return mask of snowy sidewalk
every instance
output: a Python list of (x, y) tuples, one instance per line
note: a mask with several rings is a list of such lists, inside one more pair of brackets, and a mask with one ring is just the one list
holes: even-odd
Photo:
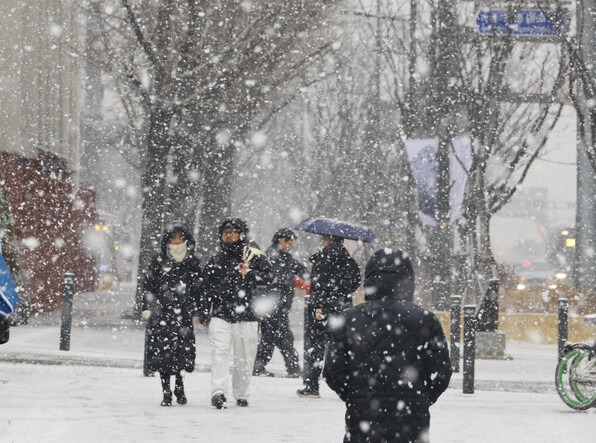
[[(84, 365), (121, 368), (142, 369), (143, 361), (144, 327), (122, 317), (122, 313), (131, 309), (134, 296), (133, 290), (101, 291), (76, 295), (74, 301), (70, 351), (59, 351), (60, 325), (60, 311), (32, 317), (28, 325), (12, 327), (10, 331), (10, 341), (0, 347), (0, 361), (11, 362), (49, 364)], [(475, 371), (475, 385), (477, 390), (489, 390), (531, 392), (555, 392), (554, 383), (557, 350), (556, 346), (508, 342), (506, 353), (513, 358), (509, 360), (476, 360)], [(197, 371), (207, 371), (210, 366), (210, 352), (206, 330), (200, 326), (196, 329), (197, 349)], [(291, 317), (292, 326), (296, 336), (296, 348), (302, 353), (302, 304), (300, 299), (296, 299)], [(267, 368), (273, 372), (283, 374), (285, 370), (279, 351), (275, 351), (273, 360)], [(462, 372), (453, 375), (451, 387), (461, 390)]]
[[(161, 391), (158, 377), (143, 377), (140, 369), (102, 368), (87, 366), (54, 366), (0, 363), (0, 440), (4, 442), (158, 442), (283, 443), (342, 442), (344, 428), (344, 404), (323, 383), (319, 400), (299, 398), (294, 392), (301, 386), (301, 380), (255, 377), (251, 386), (250, 407), (241, 409), (232, 402), (227, 410), (217, 410), (209, 404), (209, 374), (194, 372), (185, 377), (186, 394), (190, 402), (184, 406), (160, 407)], [(591, 442), (596, 434), (596, 408), (585, 412), (575, 412), (566, 407), (555, 394), (540, 394), (512, 392), (478, 391), (472, 395), (461, 394), (461, 390), (449, 389), (431, 409), (431, 443), (477, 443), (527, 442), (532, 443)]]
[[(300, 399), (294, 392), (301, 387), (301, 380), (254, 377), (249, 408), (238, 408), (232, 403), (226, 411), (215, 410), (209, 403), (209, 378), (210, 354), (206, 330), (201, 327), (197, 329), (197, 371), (186, 375), (186, 388), (189, 405), (161, 408), (159, 378), (142, 376), (144, 328), (120, 316), (132, 306), (133, 292), (128, 291), (79, 294), (75, 297), (70, 351), (59, 351), (60, 313), (37, 315), (26, 325), (11, 328), (10, 342), (0, 347), (0, 441), (28, 442), (79, 441), (98, 442), (121, 441), (125, 442), (198, 441), (279, 443), (284, 442), (342, 442), (344, 405), (322, 382), (320, 400)], [(578, 413), (566, 407), (555, 392), (554, 381), (556, 346), (508, 342), (506, 352), (513, 360), (476, 360), (476, 390), (474, 394), (462, 394), (462, 374), (454, 374), (450, 388), (432, 408), (431, 442), (470, 442), (497, 443), (509, 441), (537, 442), (592, 441), (596, 431), (596, 409)], [(296, 348), (302, 351), (302, 301), (297, 298), (291, 322), (297, 337)], [(268, 369), (280, 375), (285, 372), (280, 353), (276, 351)]]

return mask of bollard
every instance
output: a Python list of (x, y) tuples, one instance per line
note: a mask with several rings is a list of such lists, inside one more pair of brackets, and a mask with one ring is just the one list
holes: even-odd
[(568, 299), (564, 298), (560, 298), (558, 301), (558, 354), (560, 359), (566, 340), (567, 342), (568, 328)]
[(474, 394), (474, 376), (475, 354), (475, 339), (476, 317), (476, 305), (469, 305), (464, 307), (464, 345), (463, 368), (463, 394)]
[(310, 295), (306, 294), (304, 298), (304, 321), (303, 330), (304, 334), (303, 341), (304, 345), (303, 362), (303, 370), (305, 376), (307, 373), (309, 354), (309, 350), (311, 347), (310, 332), (311, 324), (310, 311)]
[(151, 321), (147, 321), (146, 324), (145, 330), (144, 353), (143, 368), (143, 372), (144, 376), (150, 377), (155, 376), (153, 372), (149, 370), (148, 364), (149, 344), (151, 335), (150, 322)]
[(455, 374), (460, 371), (460, 361), (461, 321), (461, 303), (462, 297), (459, 295), (453, 295), (451, 298), (451, 310), (450, 333), (450, 351), (452, 370)]
[(70, 273), (65, 273), (64, 278), (63, 295), (61, 317), (60, 344), (60, 350), (69, 352), (70, 348), (71, 326), (72, 322), (72, 312), (74, 289), (74, 274)]
[(9, 318), (4, 316), (5, 315), (0, 315), (0, 344), (4, 344), (8, 342), (9, 340), (10, 334), (9, 330), (10, 326), (10, 322)]
[(496, 332), (498, 328), (499, 300), (499, 286), (500, 282), (499, 279), (490, 279), (486, 292), (482, 298), (477, 314), (477, 321), (476, 328), (477, 332)]

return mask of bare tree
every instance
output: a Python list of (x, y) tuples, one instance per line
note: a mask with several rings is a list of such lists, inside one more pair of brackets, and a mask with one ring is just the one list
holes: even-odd
[[(436, 233), (427, 230), (431, 241), (426, 269), (434, 269), (429, 277), (430, 281), (447, 281), (451, 279), (451, 269), (447, 266), (452, 252), (449, 210), (440, 204), (447, 202), (450, 185), (446, 174), (447, 168), (440, 166), (442, 153), (454, 152), (448, 141), (455, 137), (471, 137), (479, 147), (471, 152), (472, 164), (469, 170), (462, 222), (459, 231), (463, 233), (462, 243), (470, 248), (468, 263), (480, 288), (493, 274), (494, 258), (490, 250), (489, 219), (508, 202), (523, 181), (534, 160), (538, 158), (561, 113), (564, 98), (562, 92), (568, 58), (561, 54), (560, 41), (551, 38), (547, 42), (516, 37), (512, 33), (483, 35), (475, 29), (476, 13), (466, 2), (424, 1), (405, 1), (399, 2), (377, 2), (378, 9), (363, 7), (361, 14), (368, 17), (369, 41), (381, 34), (384, 80), (382, 88), (391, 98), (394, 107), (398, 110), (399, 132), (405, 138), (439, 138), (439, 189)], [(511, 2), (509, 19), (511, 23), (523, 2)], [(414, 184), (408, 167), (401, 169), (405, 183)], [(411, 210), (408, 217), (410, 232), (419, 221)], [(375, 26), (374, 19), (380, 19), (380, 25)], [(413, 191), (410, 185), (405, 192)], [(445, 307), (440, 303), (434, 307)]]
[[(274, 112), (277, 104), (308, 80), (300, 75), (314, 64), (328, 45), (316, 36), (333, 1), (259, 1), (243, 2), (232, 0), (211, 1), (199, 0), (110, 0), (104, 5), (105, 61), (123, 98), (130, 99), (129, 108), (134, 123), (143, 128), (145, 139), (141, 145), (143, 208), (139, 269), (140, 277), (157, 246), (165, 216), (182, 218), (192, 225), (198, 217), (200, 253), (210, 251), (214, 244), (213, 227), (230, 209), (236, 151), (243, 146), (258, 115)], [(137, 291), (137, 306), (141, 294)]]
[[(260, 189), (267, 193), (269, 204), (275, 202), (274, 211), (279, 207), (279, 202), (288, 201), (280, 209), (286, 222), (296, 223), (300, 217), (311, 216), (336, 217), (369, 225), (377, 234), (382, 244), (394, 245), (403, 243), (403, 215), (406, 211), (403, 195), (404, 183), (402, 170), (406, 164), (399, 128), (397, 111), (386, 98), (380, 95), (377, 63), (380, 55), (376, 41), (371, 39), (362, 21), (368, 19), (352, 11), (344, 11), (333, 20), (333, 26), (328, 29), (330, 40), (334, 41), (333, 50), (326, 55), (321, 78), (303, 91), (299, 99), (283, 110), (265, 129), (269, 135), (263, 155), (254, 157), (252, 151), (245, 157), (253, 169), (254, 179), (249, 175), (244, 179), (249, 189)], [(280, 214), (266, 212), (269, 217)], [(276, 167), (262, 167), (273, 163)]]

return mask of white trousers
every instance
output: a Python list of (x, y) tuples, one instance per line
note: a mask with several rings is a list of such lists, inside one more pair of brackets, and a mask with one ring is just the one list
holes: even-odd
[(232, 382), (232, 392), (235, 399), (248, 399), (248, 392), (256, 356), (258, 340), (258, 322), (247, 322), (231, 323), (218, 318), (212, 318), (209, 325), (209, 337), (211, 348), (211, 396), (222, 393), (227, 396), (229, 380), (230, 347), (233, 351)]

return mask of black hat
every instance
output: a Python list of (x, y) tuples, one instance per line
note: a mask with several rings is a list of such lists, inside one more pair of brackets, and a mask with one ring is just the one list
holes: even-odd
[(230, 218), (225, 220), (220, 224), (219, 231), (220, 238), (225, 228), (232, 228), (239, 231), (241, 235), (241, 239), (247, 239), (249, 230), (248, 225), (244, 220), (237, 218)]
[(272, 241), (272, 243), (276, 244), (281, 240), (285, 240), (296, 239), (297, 235), (291, 230), (287, 228), (282, 228), (278, 230), (277, 230), (273, 236)]
[(368, 300), (384, 298), (394, 298), (409, 301), (413, 300), (415, 286), (414, 271), (409, 257), (402, 251), (385, 248), (375, 252), (367, 264), (365, 270), (365, 277), (364, 284), (365, 298)]

